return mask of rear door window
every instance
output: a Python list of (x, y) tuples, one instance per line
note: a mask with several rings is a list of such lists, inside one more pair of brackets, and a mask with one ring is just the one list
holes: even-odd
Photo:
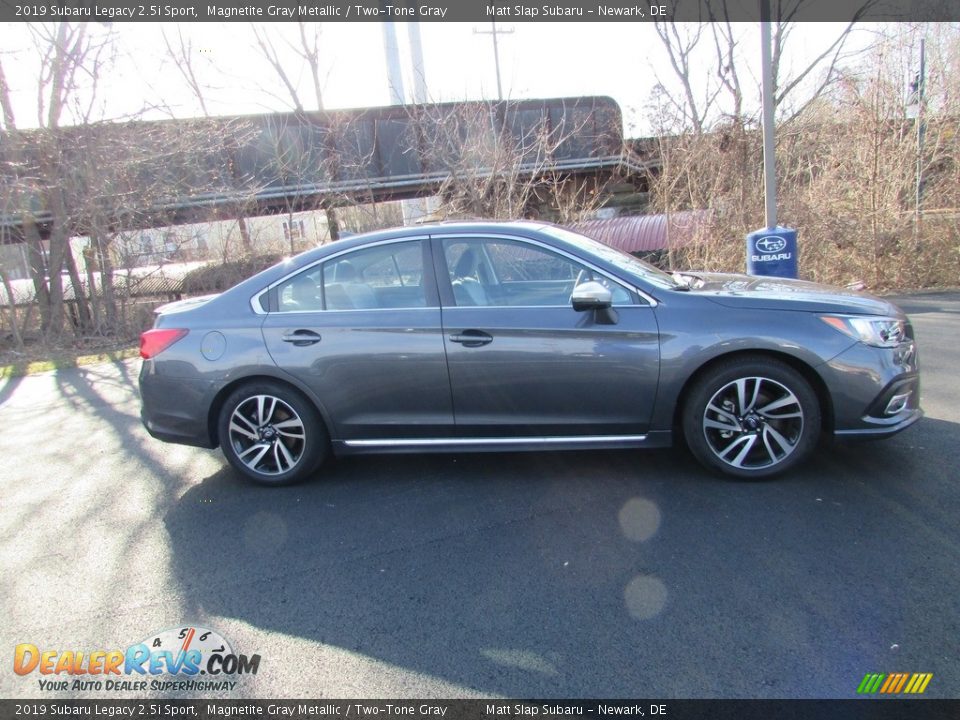
[(424, 282), (422, 241), (415, 240), (368, 247), (344, 254), (298, 274), (277, 286), (279, 312), (296, 312), (415, 308), (427, 306)]

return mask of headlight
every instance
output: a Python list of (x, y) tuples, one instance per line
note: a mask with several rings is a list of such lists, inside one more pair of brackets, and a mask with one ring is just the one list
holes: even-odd
[(901, 319), (889, 317), (856, 316), (838, 315), (827, 315), (820, 318), (827, 324), (854, 339), (872, 346), (889, 348), (896, 347), (907, 339), (906, 330), (906, 323)]

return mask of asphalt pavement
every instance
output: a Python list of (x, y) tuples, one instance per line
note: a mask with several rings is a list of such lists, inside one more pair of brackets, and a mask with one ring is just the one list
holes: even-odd
[(18, 676), (9, 663), (17, 643), (55, 651), (123, 649), (168, 628), (193, 625), (216, 630), (240, 653), (262, 656), (257, 674), (238, 676), (234, 689), (199, 694), (210, 697), (526, 697), (530, 698), (853, 697), (866, 672), (933, 673), (927, 697), (960, 697), (960, 382), (960, 293), (939, 293), (897, 298), (914, 322), (921, 352), (923, 421), (889, 441), (821, 448), (811, 462), (781, 479), (756, 483), (723, 480), (704, 471), (682, 450), (350, 458), (332, 463), (313, 483), (265, 490), (236, 478), (217, 452), (167, 445), (151, 439), (140, 425), (136, 378), (140, 361), (100, 365), (0, 381), (0, 605), (1, 697), (144, 697), (144, 692), (41, 691), (38, 673)]

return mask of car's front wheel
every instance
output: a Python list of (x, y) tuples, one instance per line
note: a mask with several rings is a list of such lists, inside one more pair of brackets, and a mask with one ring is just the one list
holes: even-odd
[(784, 471), (802, 461), (815, 447), (821, 430), (821, 413), (817, 397), (807, 380), (791, 366), (772, 358), (733, 359), (712, 367), (694, 383), (687, 396), (683, 410), (683, 431), (689, 448), (701, 463), (730, 475), (748, 479), (769, 477)]
[(304, 480), (325, 458), (328, 451), (328, 438), (317, 410), (298, 393), (279, 383), (264, 381), (242, 385), (231, 393), (222, 406), (218, 427), (221, 449), (232, 466), (245, 477), (264, 485), (284, 485)]

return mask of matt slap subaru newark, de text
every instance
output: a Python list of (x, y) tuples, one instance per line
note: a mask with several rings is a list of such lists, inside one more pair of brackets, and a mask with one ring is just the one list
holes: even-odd
[(917, 352), (910, 323), (898, 306), (877, 297), (803, 281), (725, 274), (665, 273), (631, 256), (561, 228), (540, 222), (440, 224), (376, 232), (325, 245), (278, 264), (218, 295), (185, 300), (159, 308), (154, 327), (141, 336), (142, 420), (151, 435), (163, 441), (220, 449), (240, 474), (264, 484), (282, 484), (309, 478), (332, 455), (361, 453), (663, 447), (681, 441), (706, 467), (743, 478), (762, 478), (790, 469), (809, 455), (821, 437), (884, 438), (920, 419)]

